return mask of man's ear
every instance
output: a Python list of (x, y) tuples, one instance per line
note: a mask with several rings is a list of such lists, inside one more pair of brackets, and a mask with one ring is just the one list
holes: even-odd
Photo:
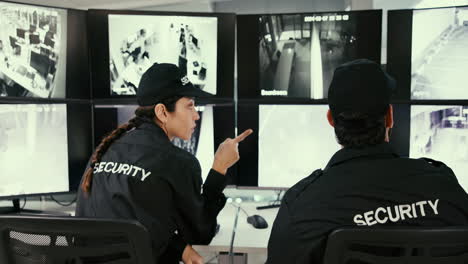
[(331, 111), (330, 112), (330, 108), (327, 112), (327, 119), (329, 124), (333, 127), (334, 127), (334, 122)]
[(167, 110), (164, 104), (158, 103), (154, 108), (154, 112), (156, 117), (159, 121), (163, 123), (167, 122), (168, 115), (167, 114)]
[(394, 123), (393, 116), (393, 108), (391, 104), (390, 104), (385, 116), (385, 124), (386, 128), (393, 128)]

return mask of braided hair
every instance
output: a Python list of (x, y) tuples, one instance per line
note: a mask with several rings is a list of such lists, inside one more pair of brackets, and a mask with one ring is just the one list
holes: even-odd
[[(90, 161), (89, 166), (86, 170), (81, 185), (81, 189), (86, 193), (90, 193), (91, 189), (94, 168), (95, 164), (100, 162), (102, 157), (114, 141), (119, 138), (128, 131), (138, 127), (142, 124), (146, 122), (155, 122), (155, 114), (154, 109), (156, 105), (150, 106), (142, 106), (138, 107), (135, 111), (135, 116), (126, 123), (121, 125), (111, 132), (103, 139), (95, 150), (91, 157)], [(174, 112), (176, 102), (183, 96), (175, 96), (162, 100), (161, 102), (166, 108), (168, 112)]]

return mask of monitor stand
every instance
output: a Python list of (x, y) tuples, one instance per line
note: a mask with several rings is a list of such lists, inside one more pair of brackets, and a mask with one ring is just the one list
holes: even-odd
[(72, 216), (68, 213), (57, 211), (47, 211), (39, 210), (25, 209), (21, 208), (20, 203), (20, 199), (12, 199), (13, 207), (0, 207), (0, 215), (9, 214), (28, 215), (32, 215), (39, 216), (37, 215), (46, 216)]

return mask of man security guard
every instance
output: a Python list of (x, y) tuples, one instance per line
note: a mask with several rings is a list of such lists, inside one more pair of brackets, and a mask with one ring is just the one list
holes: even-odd
[(328, 94), (329, 108), (327, 119), (335, 130), (336, 138), (343, 148), (335, 153), (323, 171), (319, 169), (299, 182), (287, 191), (273, 226), (268, 246), (268, 264), (291, 263), (309, 264), (322, 262), (328, 234), (335, 229), (345, 226), (379, 226), (383, 225), (402, 226), (433, 226), (468, 225), (468, 196), (457, 180), (452, 170), (441, 162), (428, 159), (412, 159), (400, 157), (391, 150), (389, 143), (390, 130), (393, 126), (393, 110), (390, 104), (391, 93), (396, 82), (375, 63), (361, 59), (344, 64), (335, 70)]
[(76, 210), (76, 216), (125, 219), (136, 219), (149, 230), (152, 240), (152, 245), (156, 263), (167, 264), (177, 263), (181, 260), (187, 264), (200, 264), (204, 261), (190, 245), (197, 244), (209, 244), (215, 233), (217, 215), (225, 205), (226, 199), (222, 193), (227, 181), (225, 176), (227, 169), (239, 160), (238, 144), (253, 131), (249, 129), (234, 139), (226, 139), (218, 148), (215, 155), (213, 165), (204, 183), (202, 181), (200, 164), (192, 154), (173, 145), (170, 141), (176, 137), (186, 140), (190, 139), (195, 127), (195, 121), (200, 119), (193, 98), (211, 95), (193, 86), (177, 66), (170, 64), (161, 64), (155, 63), (143, 75), (138, 88), (137, 95), (139, 107), (135, 110), (135, 117), (113, 131), (102, 141), (93, 154), (81, 183)]

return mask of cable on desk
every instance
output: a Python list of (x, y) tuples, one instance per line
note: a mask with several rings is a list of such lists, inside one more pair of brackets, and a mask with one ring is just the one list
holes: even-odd
[(239, 212), (241, 208), (239, 207), (236, 208), (239, 210), (237, 210), (234, 222), (233, 232), (232, 233), (230, 246), (229, 253), (229, 262), (230, 264), (234, 264), (234, 254), (233, 249), (234, 245), (235, 235), (236, 233), (238, 220)]
[(237, 206), (232, 203), (230, 203), (233, 207), (238, 208), (241, 210), (242, 210), (243, 213), (248, 217), (249, 217), (249, 214), (239, 205), (237, 205)]
[(277, 196), (275, 201), (273, 201), (273, 203), (277, 203), (281, 204), (281, 195), (283, 191), (284, 190), (280, 190), (276, 192)]
[(76, 202), (77, 200), (77, 194), (75, 197), (72, 201), (68, 203), (64, 203), (59, 201), (55, 199), (53, 195), (50, 195), (51, 200), (52, 200), (58, 204), (62, 206), (70, 206)]

